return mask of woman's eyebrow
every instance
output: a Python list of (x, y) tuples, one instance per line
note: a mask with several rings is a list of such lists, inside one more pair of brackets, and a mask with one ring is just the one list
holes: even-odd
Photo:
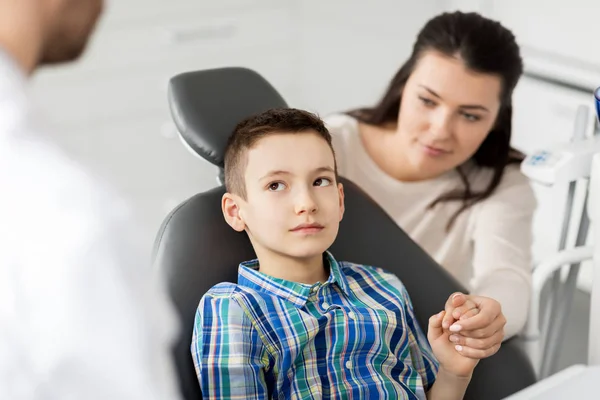
[[(468, 105), (460, 105), (459, 107), (463, 109), (475, 109), (484, 111), (489, 112), (489, 109), (481, 105), (472, 105), (466, 104)], [(432, 95), (437, 98), (442, 99), (442, 97), (430, 88), (424, 85), (418, 85), (422, 88), (426, 90)]]

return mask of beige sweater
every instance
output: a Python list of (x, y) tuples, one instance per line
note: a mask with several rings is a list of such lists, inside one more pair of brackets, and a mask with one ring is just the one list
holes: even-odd
[[(517, 166), (508, 167), (500, 184), (491, 196), (460, 214), (450, 231), (445, 230), (449, 219), (460, 206), (460, 202), (442, 202), (432, 209), (427, 208), (439, 196), (463, 185), (457, 172), (453, 171), (432, 180), (417, 182), (401, 182), (388, 175), (379, 168), (366, 152), (361, 141), (356, 120), (348, 116), (335, 114), (325, 119), (332, 136), (340, 174), (357, 184), (376, 200), (382, 207), (408, 234), (472, 293), (493, 298), (500, 302), (508, 323), (505, 328), (506, 338), (517, 334), (524, 326), (530, 301), (532, 260), (532, 221), (536, 202), (534, 194), (525, 176), (521, 174)], [(477, 191), (486, 187), (492, 174), (489, 169), (474, 168), (469, 174), (472, 190)]]

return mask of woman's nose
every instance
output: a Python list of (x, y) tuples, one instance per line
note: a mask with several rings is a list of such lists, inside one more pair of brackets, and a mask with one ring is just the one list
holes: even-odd
[(434, 139), (443, 140), (448, 138), (451, 134), (452, 116), (448, 113), (441, 110), (433, 117), (430, 127), (430, 131)]

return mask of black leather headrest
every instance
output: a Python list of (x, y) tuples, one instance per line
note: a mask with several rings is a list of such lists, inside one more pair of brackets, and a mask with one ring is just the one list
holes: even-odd
[(224, 153), (228, 138), (237, 124), (244, 119), (272, 108), (287, 107), (287, 103), (271, 84), (255, 71), (240, 67), (226, 67), (179, 74), (171, 79), (169, 83), (168, 97), (172, 117), (177, 128), (184, 141), (199, 155), (216, 166), (223, 167)]

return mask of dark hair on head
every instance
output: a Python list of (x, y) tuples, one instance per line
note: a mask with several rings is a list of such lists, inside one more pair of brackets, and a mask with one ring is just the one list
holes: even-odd
[(459, 214), (472, 205), (489, 197), (500, 183), (505, 169), (509, 164), (520, 163), (524, 158), (522, 154), (510, 146), (512, 117), (512, 94), (523, 71), (523, 64), (518, 45), (513, 34), (499, 23), (475, 13), (452, 12), (439, 15), (428, 21), (418, 35), (410, 57), (394, 76), (382, 98), (374, 107), (359, 109), (347, 113), (363, 123), (379, 126), (397, 122), (403, 90), (419, 59), (428, 51), (434, 51), (447, 56), (460, 58), (469, 69), (481, 73), (494, 74), (501, 78), (502, 86), (500, 111), (494, 126), (471, 159), (478, 166), (492, 169), (493, 173), (488, 186), (482, 192), (472, 192), (466, 173), (459, 166), (458, 171), (464, 184), (464, 188), (444, 194), (433, 203), (431, 207), (442, 201), (462, 200), (464, 204), (448, 223), (449, 228)]
[(334, 163), (335, 175), (337, 179), (337, 166), (330, 133), (321, 118), (314, 114), (307, 111), (291, 108), (278, 108), (268, 110), (257, 115), (252, 116), (238, 123), (228, 140), (225, 151), (224, 162), (224, 172), (226, 191), (239, 195), (243, 198), (247, 196), (244, 178), (245, 169), (247, 164), (247, 151), (253, 147), (259, 140), (269, 135), (278, 134), (289, 134), (314, 132), (325, 140), (334, 155)]

